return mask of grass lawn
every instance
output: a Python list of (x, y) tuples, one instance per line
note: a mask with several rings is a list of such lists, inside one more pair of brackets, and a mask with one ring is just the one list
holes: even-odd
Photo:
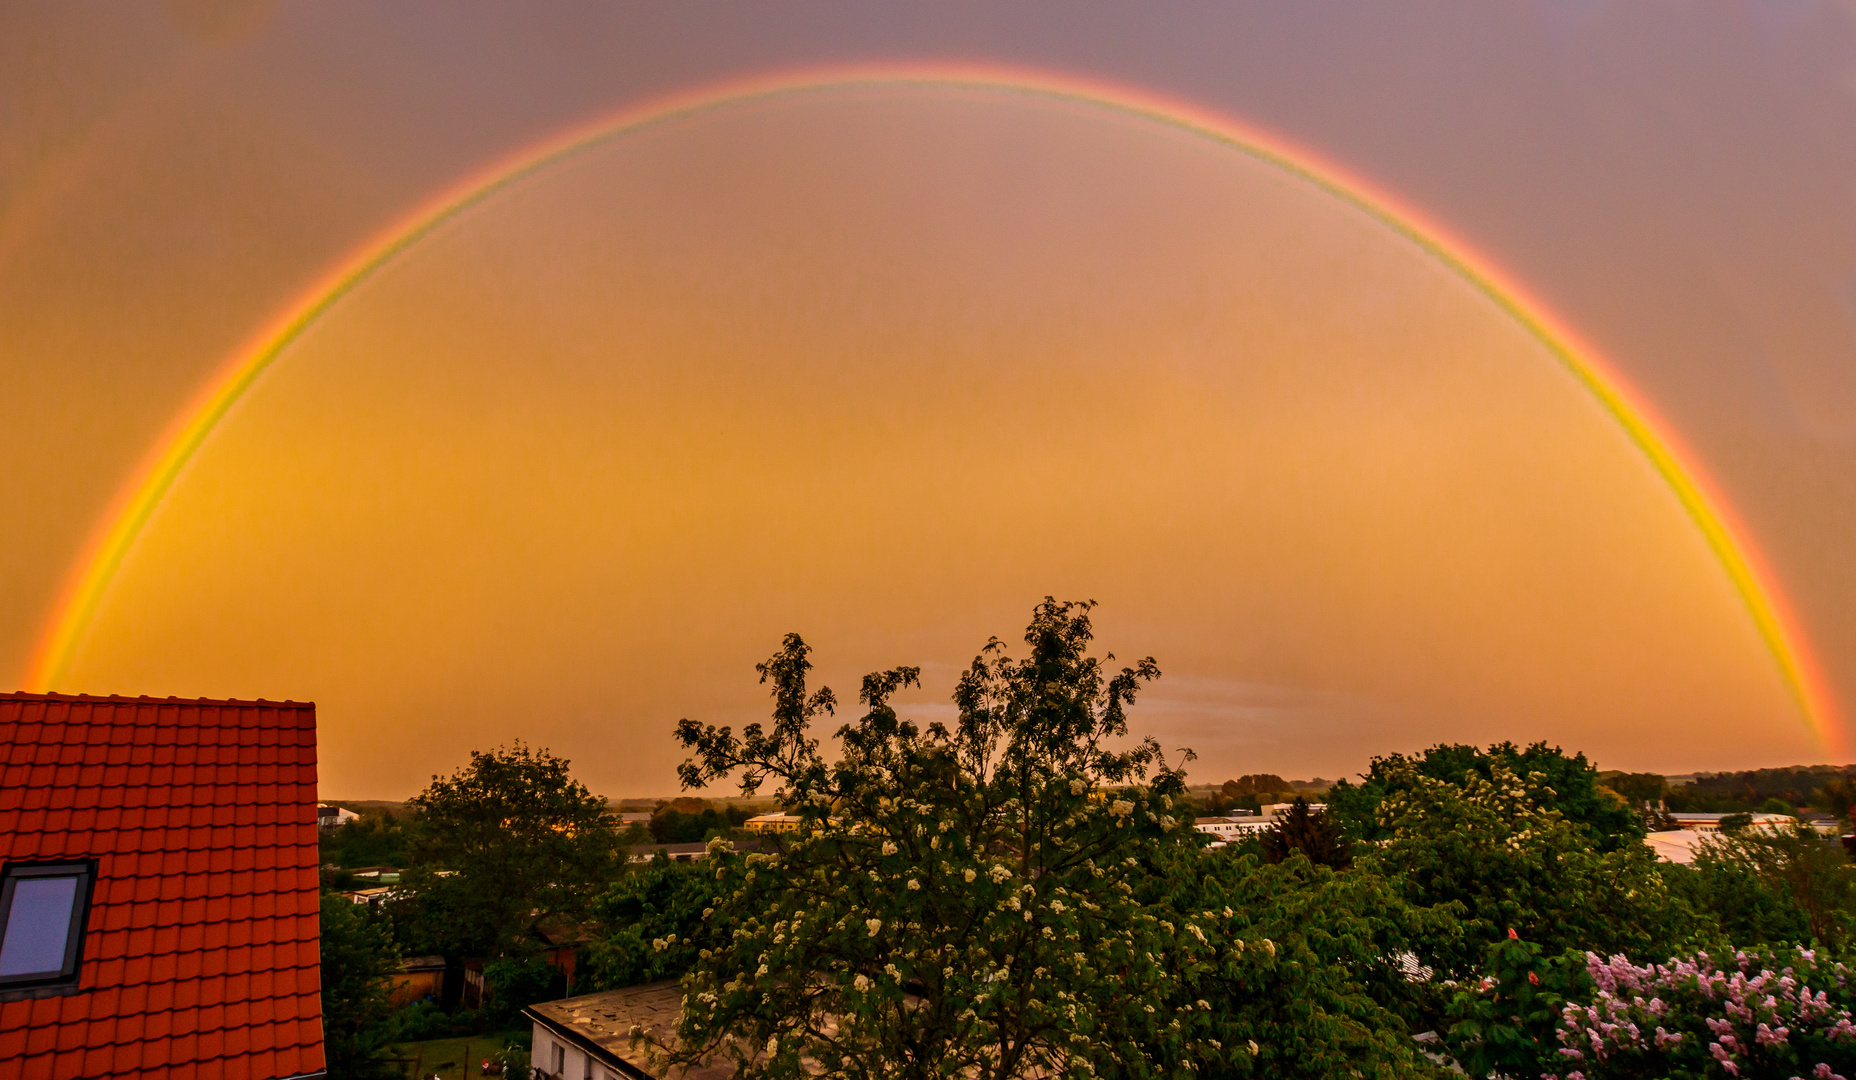
[(497, 1032), (478, 1036), (449, 1038), (392, 1045), (390, 1055), (401, 1060), (407, 1076), (425, 1080), (435, 1076), (447, 1080), (462, 1080), (466, 1077), (477, 1078), (483, 1061), (504, 1047), (509, 1037), (508, 1033)]

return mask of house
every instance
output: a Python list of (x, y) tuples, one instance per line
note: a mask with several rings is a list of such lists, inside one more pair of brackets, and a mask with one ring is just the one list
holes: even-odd
[(315, 711), (305, 703), (9, 694), (0, 703), (0, 1077), (269, 1080), (323, 1076), (324, 1056), (319, 990)]
[[(533, 1005), (524, 1011), (533, 1028), (531, 1062), (536, 1080), (652, 1080), (665, 1074), (649, 1060), (643, 1045), (634, 1046), (633, 1030), (674, 1047), (674, 1032), (682, 1005), (682, 992), (673, 980)], [(677, 1080), (726, 1080), (736, 1073), (732, 1064), (720, 1059), (707, 1066), (677, 1072)]]
[(792, 832), (799, 830), (802, 819), (799, 815), (780, 813), (768, 813), (749, 818), (743, 825), (749, 832), (770, 834)]
[(398, 891), (395, 887), (382, 885), (356, 889), (338, 894), (357, 904), (363, 904), (377, 909), (381, 903), (394, 898), (394, 894)]
[(359, 819), (359, 815), (353, 812), (332, 804), (318, 804), (317, 809), (317, 822), (319, 827), (325, 830), (332, 830), (351, 823)]

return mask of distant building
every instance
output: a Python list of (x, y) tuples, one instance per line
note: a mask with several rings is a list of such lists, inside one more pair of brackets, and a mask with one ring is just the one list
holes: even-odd
[(436, 1001), (442, 999), (446, 963), (442, 956), (410, 957), (402, 961), (390, 982), (390, 994), (393, 1004), (398, 1007), (429, 998)]
[(1200, 817), (1195, 820), (1195, 828), (1215, 838), (1214, 847), (1233, 842), (1249, 835), (1266, 831), (1275, 826), (1275, 821), (1251, 815), (1241, 816), (1220, 816)]
[(783, 813), (768, 813), (749, 818), (744, 826), (750, 832), (771, 834), (793, 832), (799, 829), (802, 820), (801, 816)]
[[(1740, 815), (1720, 813), (1678, 812), (1667, 814), (1679, 829), (1701, 832), (1715, 832), (1719, 830), (1721, 820), (1727, 817)], [(1796, 820), (1792, 815), (1768, 813), (1755, 813), (1745, 816), (1750, 817), (1754, 825), (1772, 826), (1791, 823)]]
[[(692, 842), (673, 844), (643, 844), (630, 847), (627, 861), (634, 863), (647, 862), (661, 854), (673, 861), (686, 862), (703, 860), (708, 856), (708, 842)], [(746, 840), (734, 843), (734, 849), (743, 852), (760, 850), (760, 841)]]
[(653, 818), (653, 814), (646, 812), (639, 812), (625, 811), (615, 813), (611, 816), (621, 827), (633, 825), (648, 825)]
[(364, 904), (373, 908), (390, 899), (395, 899), (398, 891), (394, 886), (374, 886), (345, 892), (338, 894), (357, 904)]
[[(1261, 811), (1263, 816), (1273, 820), (1280, 817), (1287, 817), (1294, 805), (1293, 801), (1285, 803), (1275, 803), (1263, 805)], [(1309, 803), (1308, 808), (1311, 813), (1324, 813), (1327, 808), (1325, 803)]]
[(353, 812), (331, 804), (320, 804), (317, 808), (317, 822), (319, 827), (325, 830), (331, 830), (358, 820), (359, 815)]
[[(1744, 816), (1751, 819), (1750, 829), (1774, 832), (1800, 822), (1791, 815), (1769, 813), (1737, 814), (1684, 812), (1667, 814), (1679, 827), (1675, 829), (1647, 833), (1644, 841), (1660, 857), (1673, 863), (1688, 864), (1693, 861), (1701, 846), (1719, 833), (1721, 819), (1731, 816)], [(1802, 822), (1821, 835), (1837, 836), (1839, 825), (1833, 820)]]
[(14, 694), (0, 696), (0, 1028), (0, 1077), (206, 1077), (306, 1080), (324, 1075), (324, 1053), (319, 988), (315, 713), (312, 704), (290, 703)]
[(1670, 862), (1683, 865), (1691, 864), (1696, 854), (1696, 843), (1711, 834), (1685, 829), (1649, 832), (1645, 837), (1645, 842), (1658, 857)]

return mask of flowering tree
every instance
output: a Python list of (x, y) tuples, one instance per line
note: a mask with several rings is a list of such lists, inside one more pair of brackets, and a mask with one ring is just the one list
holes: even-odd
[(1025, 635), (1029, 656), (1015, 661), (995, 638), (958, 681), (955, 723), (921, 726), (899, 719), (890, 698), (919, 679), (913, 668), (866, 676), (860, 696), (866, 715), (838, 731), (844, 755), (827, 765), (808, 729), (836, 706), (829, 690), (807, 690), (808, 648), (795, 634), (759, 670), (775, 701), (772, 731), (753, 724), (740, 735), (683, 721), (677, 735), (696, 755), (680, 770), (687, 787), (739, 773), (744, 794), (776, 780), (780, 803), (805, 822), (780, 853), (737, 855), (713, 842), (714, 903), (705, 916), (696, 966), (688, 977), (675, 1064), (722, 1057), (738, 1065), (743, 1080), (820, 1075), (866, 1077), (1188, 1075), (1202, 1062), (1246, 1068), (1254, 1047), (1205, 1044), (1192, 1037), (1193, 1001), (1171, 1010), (1208, 934), (1198, 922), (1136, 896), (1135, 882), (1163, 848), (1200, 844), (1184, 811), (1184, 784), (1151, 739), (1126, 746), (1127, 707), (1158, 670), (1151, 658), (1112, 673), (1090, 654), (1089, 604), (1044, 600)]
[(1497, 762), (1487, 778), (1472, 773), (1461, 783), (1445, 782), (1414, 770), (1396, 777), (1396, 792), (1378, 806), (1379, 826), (1386, 839), (1361, 860), (1363, 865), (1401, 883), (1407, 901), (1419, 906), (1456, 905), (1463, 915), (1461, 936), (1440, 938), (1418, 951), (1441, 973), (1460, 976), (1475, 974), (1486, 960), (1485, 951), (1514, 932), (1554, 954), (1569, 948), (1642, 955), (1696, 948), (1712, 927), (1669, 889), (1650, 850), (1640, 843), (1609, 852), (1593, 851), (1590, 834), (1541, 802), (1543, 777), (1521, 778)]
[(1605, 961), (1593, 953), (1587, 956), (1587, 972), (1598, 988), (1592, 1003), (1566, 1005), (1558, 1028), (1560, 1069), (1543, 1073), (1544, 1080), (1604, 1080), (1658, 1077), (1734, 1077), (1753, 1080), (1811, 1077), (1817, 1080), (1840, 1080), (1856, 1073), (1856, 1025), (1850, 1012), (1856, 971), (1806, 950), (1760, 954), (1739, 953), (1724, 967), (1705, 953), (1664, 965), (1635, 965), (1620, 956)]
[(1278, 864), (1260, 863), (1256, 857), (1169, 850), (1148, 886), (1180, 914), (1195, 913), (1208, 938), (1181, 979), (1174, 1010), (1198, 1045), (1218, 1049), (1242, 1046), (1251, 1052), (1222, 1070), (1210, 1059), (1202, 1076), (1228, 1072), (1291, 1080), (1326, 1080), (1333, 1077), (1390, 1080), (1452, 1075), (1429, 1058), (1411, 1036), (1425, 976), (1410, 961), (1414, 942), (1450, 936), (1455, 924), (1448, 912), (1410, 907), (1383, 877), (1360, 870), (1335, 871), (1294, 852)]
[(581, 962), (590, 988), (605, 989), (628, 986), (681, 975), (695, 962), (703, 924), (702, 911), (713, 903), (713, 879), (708, 868), (699, 863), (674, 861), (661, 854), (650, 862), (630, 868), (593, 904), (594, 921), (601, 929), (581, 953)]
[(1385, 839), (1389, 832), (1378, 812), (1385, 799), (1410, 790), (1420, 776), (1466, 788), (1473, 780), (1492, 781), (1497, 767), (1505, 770), (1518, 780), (1534, 805), (1556, 811), (1566, 823), (1586, 833), (1591, 844), (1606, 852), (1636, 846), (1645, 832), (1640, 814), (1624, 798), (1598, 783), (1598, 772), (1582, 753), (1568, 756), (1561, 749), (1539, 741), (1524, 748), (1505, 741), (1484, 749), (1462, 744), (1439, 744), (1414, 755), (1394, 754), (1374, 758), (1359, 784), (1339, 780), (1324, 797), (1330, 810), (1355, 840), (1374, 841)]

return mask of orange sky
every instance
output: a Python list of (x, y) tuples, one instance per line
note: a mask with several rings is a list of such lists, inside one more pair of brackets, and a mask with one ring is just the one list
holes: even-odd
[[(1520, 328), (1410, 245), (1331, 197), (1245, 157), (1143, 121), (1001, 94), (915, 88), (745, 104), (618, 142), (505, 193), (410, 252), (300, 341), (212, 436), (127, 561), (63, 690), (309, 698), (320, 704), (325, 795), (400, 798), (477, 747), (521, 737), (554, 747), (602, 793), (669, 793), (677, 717), (740, 723), (763, 713), (751, 666), (794, 629), (818, 646), (823, 676), (848, 697), (863, 670), (909, 662), (928, 668), (920, 715), (943, 710), (954, 672), (992, 633), (1011, 638), (1041, 595), (1098, 598), (1104, 644), (1125, 656), (1153, 653), (1167, 672), (1135, 723), (1199, 754), (1198, 780), (1256, 771), (1337, 776), (1372, 754), (1446, 739), (1549, 738), (1623, 767), (1732, 767), (1818, 758), (1738, 602), (1689, 521), (1618, 430)], [(74, 90), (48, 65), (27, 73), (38, 137), (9, 143), (0, 226), (0, 360), (20, 399), (48, 403), (0, 442), (11, 497), (40, 523), (10, 542), (5, 648), (22, 670), (57, 581), (151, 439), (245, 335), (380, 219), (483, 160), (436, 136), (417, 172), (336, 152), (360, 92), (264, 75), (266, 61), (335, 28), (186, 10), (166, 49), (120, 43), (110, 85)], [(504, 102), (481, 117), (504, 151), (556, 128)], [(1739, 500), (1778, 556), (1815, 541)], [(1826, 584), (1792, 563), (1788, 589), (1808, 599)], [(442, 64), (396, 81), (436, 95)], [(1832, 453), (1830, 413), (1801, 423)], [(1701, 424), (1683, 433), (1723, 457)]]

